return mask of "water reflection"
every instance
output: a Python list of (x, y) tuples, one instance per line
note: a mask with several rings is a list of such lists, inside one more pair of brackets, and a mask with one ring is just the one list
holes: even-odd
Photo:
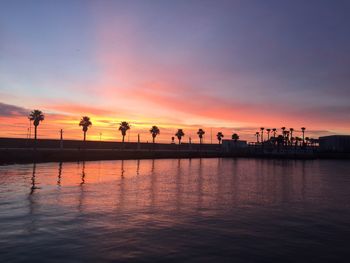
[(29, 207), (28, 221), (25, 225), (25, 231), (29, 233), (33, 233), (37, 228), (37, 223), (35, 217), (36, 213), (37, 213), (36, 209), (38, 205), (36, 200), (36, 196), (34, 194), (37, 189), (39, 189), (39, 187), (37, 187), (37, 183), (36, 172), (37, 167), (36, 163), (33, 163), (31, 179), (31, 183), (30, 192), (28, 196), (28, 209)]
[(140, 161), (138, 158), (137, 163), (136, 174), (139, 175), (140, 173)]
[(58, 186), (60, 187), (61, 185), (62, 169), (62, 167), (63, 163), (61, 162), (59, 162), (58, 174), (57, 185)]
[(150, 197), (151, 201), (150, 205), (152, 209), (155, 209), (156, 203), (157, 184), (157, 175), (155, 172), (155, 161), (156, 160), (152, 159), (151, 167), (150, 180)]
[(118, 194), (119, 192), (117, 199), (118, 199), (117, 204), (117, 210), (119, 214), (124, 208), (125, 200), (125, 186), (126, 182), (125, 177), (125, 173), (124, 160), (121, 160), (120, 172), (120, 176), (121, 178), (119, 182), (119, 189)]
[(85, 184), (85, 175), (86, 177), (85, 170), (85, 161), (83, 161), (82, 164), (81, 180), (80, 186), (81, 184), (81, 186)]
[(121, 177), (124, 178), (125, 171), (124, 166), (124, 160), (121, 160)]
[[(196, 247), (202, 253), (208, 252), (208, 258), (233, 252), (245, 245), (257, 258), (262, 251), (268, 251), (272, 254), (278, 251), (278, 243), (291, 243), (293, 248), (297, 246), (291, 234), (297, 242), (304, 238), (300, 235), (317, 227), (318, 231), (307, 236), (323, 236), (329, 241), (334, 233), (344, 233), (350, 217), (348, 202), (350, 195), (349, 163), (333, 161), (303, 161), (236, 159), (176, 159), (171, 160), (140, 160), (69, 163), (55, 163), (0, 167), (0, 224), (5, 226), (0, 233), (0, 240), (7, 240), (1, 243), (0, 252), (15, 250), (18, 255), (31, 255), (34, 261), (40, 261), (39, 256), (48, 251), (64, 261), (67, 251), (71, 251), (70, 257), (76, 257), (77, 261), (105, 261), (95, 257), (97, 251), (108, 259), (123, 261), (134, 258), (136, 262), (151, 254), (178, 255)], [(325, 229), (324, 224), (332, 220), (332, 228)], [(291, 226), (290, 233), (282, 232)], [(276, 242), (264, 247), (265, 242)], [(318, 239), (312, 244), (321, 244)], [(177, 261), (187, 261), (183, 257)], [(261, 237), (270, 237), (267, 241)], [(304, 239), (300, 244), (307, 244)], [(191, 256), (197, 255), (193, 250)], [(5, 262), (11, 261), (5, 257)]]
[(232, 173), (230, 177), (230, 187), (232, 192), (231, 203), (233, 205), (237, 205), (238, 199), (238, 192), (239, 186), (238, 173), (237, 166), (238, 168), (237, 162), (237, 158), (233, 159), (233, 166)]
[(36, 185), (36, 163), (33, 164), (32, 173), (31, 182), (30, 195), (32, 195), (37, 188), (38, 190), (38, 187)]
[[(55, 184), (60, 189), (68, 190), (65, 186), (74, 186), (79, 185), (79, 207), (82, 208), (86, 183), (96, 193), (94, 202), (89, 201), (88, 204), (97, 203), (98, 198), (102, 200), (108, 194), (117, 194), (116, 205), (120, 209), (125, 205), (133, 208), (135, 204), (149, 206), (153, 208), (162, 207), (166, 203), (168, 207), (178, 211), (194, 208), (199, 211), (203, 209), (223, 207), (245, 206), (255, 204), (279, 204), (305, 200), (312, 196), (320, 194), (322, 190), (320, 178), (309, 175), (314, 175), (312, 162), (298, 161), (275, 160), (269, 161), (265, 160), (211, 159), (177, 159), (175, 160), (148, 160), (101, 162), (84, 162), (78, 163), (76, 172), (72, 163), (58, 163), (58, 175), (56, 174)], [(52, 165), (36, 170), (44, 164), (33, 164), (31, 172), (30, 195), (40, 190), (51, 189), (53, 176), (50, 172)], [(130, 201), (135, 201), (134, 205), (128, 206)], [(65, 198), (64, 191), (60, 200)], [(63, 180), (62, 173), (67, 174)], [(39, 179), (41, 188), (37, 187)], [(77, 182), (77, 171), (80, 178)], [(87, 173), (89, 173), (89, 181), (87, 181)], [(91, 198), (90, 193), (85, 198)], [(104, 201), (100, 201), (104, 204), (109, 205)]]
[[(85, 170), (85, 161), (82, 162), (81, 175), (80, 190), (78, 206), (78, 209), (81, 213), (83, 210), (83, 204), (85, 196), (85, 179), (86, 175)], [(78, 162), (78, 166), (80, 165)]]
[(197, 187), (197, 207), (199, 210), (202, 206), (203, 198), (203, 171), (202, 158), (200, 158), (199, 161), (198, 170)]

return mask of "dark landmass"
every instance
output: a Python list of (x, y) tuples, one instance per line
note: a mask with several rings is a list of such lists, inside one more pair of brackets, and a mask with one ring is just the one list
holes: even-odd
[(320, 152), (317, 148), (309, 149), (297, 149), (292, 147), (280, 149), (265, 147), (248, 146), (227, 151), (222, 145), (216, 144), (190, 144), (186, 143), (179, 145), (175, 144), (147, 143), (137, 143), (133, 142), (129, 143), (112, 142), (90, 141), (85, 142), (73, 140), (66, 140), (61, 143), (59, 140), (42, 139), (37, 141), (25, 139), (0, 138), (0, 164), (43, 162), (76, 161), (101, 160), (144, 159), (179, 158), (215, 158), (219, 157), (234, 158), (238, 157), (253, 158), (274, 158), (297, 159), (318, 159), (316, 158), (350, 159), (350, 153), (332, 153)]

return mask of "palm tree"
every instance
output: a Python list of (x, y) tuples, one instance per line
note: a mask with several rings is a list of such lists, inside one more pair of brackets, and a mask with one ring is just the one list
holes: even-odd
[(287, 127), (281, 127), (282, 133), (283, 136), (286, 128)]
[(284, 144), (287, 145), (288, 144), (289, 136), (289, 131), (283, 131)]
[(263, 139), (263, 132), (265, 128), (263, 127), (260, 128), (261, 132), (261, 142), (265, 141)]
[(276, 139), (278, 148), (282, 143), (283, 146), (284, 142), (284, 136), (282, 135), (278, 135), (278, 136)]
[(285, 135), (286, 135), (285, 131), (286, 127), (281, 127), (283, 139), (285, 139)]
[(130, 126), (128, 122), (124, 121), (120, 123), (119, 130), (121, 131), (122, 135), (122, 141), (124, 144), (124, 138), (125, 140), (126, 133), (130, 128)]
[(295, 146), (298, 146), (299, 142), (300, 142), (303, 140), (299, 137), (295, 137)]
[(292, 141), (294, 128), (290, 128), (290, 139), (292, 145)]
[(218, 132), (217, 135), (216, 135), (219, 142), (220, 145), (221, 143), (221, 141), (224, 136), (222, 132)]
[(266, 129), (268, 137), (268, 141), (270, 139), (270, 135), (271, 129), (267, 128), (269, 129)]
[(150, 132), (152, 135), (153, 143), (155, 143), (155, 139), (158, 134), (160, 134), (160, 131), (158, 127), (156, 126), (152, 126), (151, 130), (150, 128)]
[(304, 145), (305, 141), (305, 137), (303, 136), (305, 136), (305, 132), (306, 128), (304, 127), (301, 128), (302, 132), (302, 140)]
[(306, 145), (307, 146), (310, 140), (310, 138), (309, 137), (305, 137), (305, 141)]
[(179, 144), (181, 144), (181, 140), (184, 135), (185, 135), (182, 129), (178, 129), (177, 133), (174, 135), (178, 138)]
[(232, 136), (232, 140), (233, 139), (235, 143), (239, 140), (239, 138), (238, 134), (234, 133)]
[(314, 138), (309, 138), (309, 140), (310, 146), (314, 146), (316, 141), (315, 140)]
[(259, 143), (259, 139), (260, 133), (258, 131), (254, 134), (256, 135), (257, 143)]
[(273, 137), (275, 138), (276, 137), (276, 133), (277, 129), (275, 128), (272, 129), (273, 133)]
[(34, 135), (35, 142), (37, 139), (37, 127), (40, 123), (40, 122), (44, 120), (45, 117), (41, 110), (33, 110), (29, 115), (28, 117), (30, 121), (33, 121), (33, 124), (35, 128)]
[(205, 132), (203, 129), (199, 129), (197, 133), (199, 137), (200, 141), (200, 144), (202, 144), (203, 134), (204, 136)]
[(92, 124), (92, 122), (91, 122), (89, 117), (87, 116), (83, 116), (80, 121), (79, 123), (79, 127), (80, 126), (84, 127), (82, 128), (84, 135), (83, 140), (86, 141), (86, 133), (88, 129)]

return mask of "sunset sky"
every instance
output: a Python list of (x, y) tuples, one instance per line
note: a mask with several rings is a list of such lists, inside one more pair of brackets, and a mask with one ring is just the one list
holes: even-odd
[(88, 132), (88, 140), (99, 139), (100, 132), (104, 140), (122, 140), (117, 128), (120, 121), (129, 121), (131, 125), (129, 141), (135, 141), (139, 132), (143, 141), (152, 141), (148, 131), (152, 125), (158, 125), (161, 131), (159, 142), (169, 142), (177, 128), (183, 128), (186, 135), (184, 141), (190, 136), (197, 142), (196, 129), (205, 128), (205, 142), (210, 142), (210, 133), (224, 132), (226, 139), (235, 131), (245, 140), (254, 141), (254, 134), (260, 126), (267, 128), (293, 127), (297, 131), (304, 125), (307, 129), (307, 136), (317, 137), (321, 135), (350, 134), (350, 1), (295, 0), (291, 1), (217, 1), (154, 1), (148, 0), (132, 1), (30, 1), (0, 0), (0, 137), (26, 137), (29, 124), (27, 116), (31, 109), (41, 109), (47, 117), (39, 126), (39, 138), (59, 138), (59, 129), (64, 128), (64, 138), (81, 139), (82, 133), (78, 124), (80, 117), (86, 115), (91, 117), (93, 125)]

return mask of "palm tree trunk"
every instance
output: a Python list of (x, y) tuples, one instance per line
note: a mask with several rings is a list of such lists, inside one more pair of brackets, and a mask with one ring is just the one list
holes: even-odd
[(124, 142), (125, 134), (124, 136), (123, 134), (122, 139), (123, 144)]
[(153, 137), (153, 145), (155, 142), (155, 137)]
[(303, 146), (305, 144), (304, 133), (304, 131), (302, 131), (303, 141)]
[(84, 130), (84, 138), (83, 139), (85, 143), (86, 140), (86, 132)]
[(34, 134), (35, 132), (34, 136), (35, 142), (37, 139), (37, 125), (33, 126), (35, 127)]

